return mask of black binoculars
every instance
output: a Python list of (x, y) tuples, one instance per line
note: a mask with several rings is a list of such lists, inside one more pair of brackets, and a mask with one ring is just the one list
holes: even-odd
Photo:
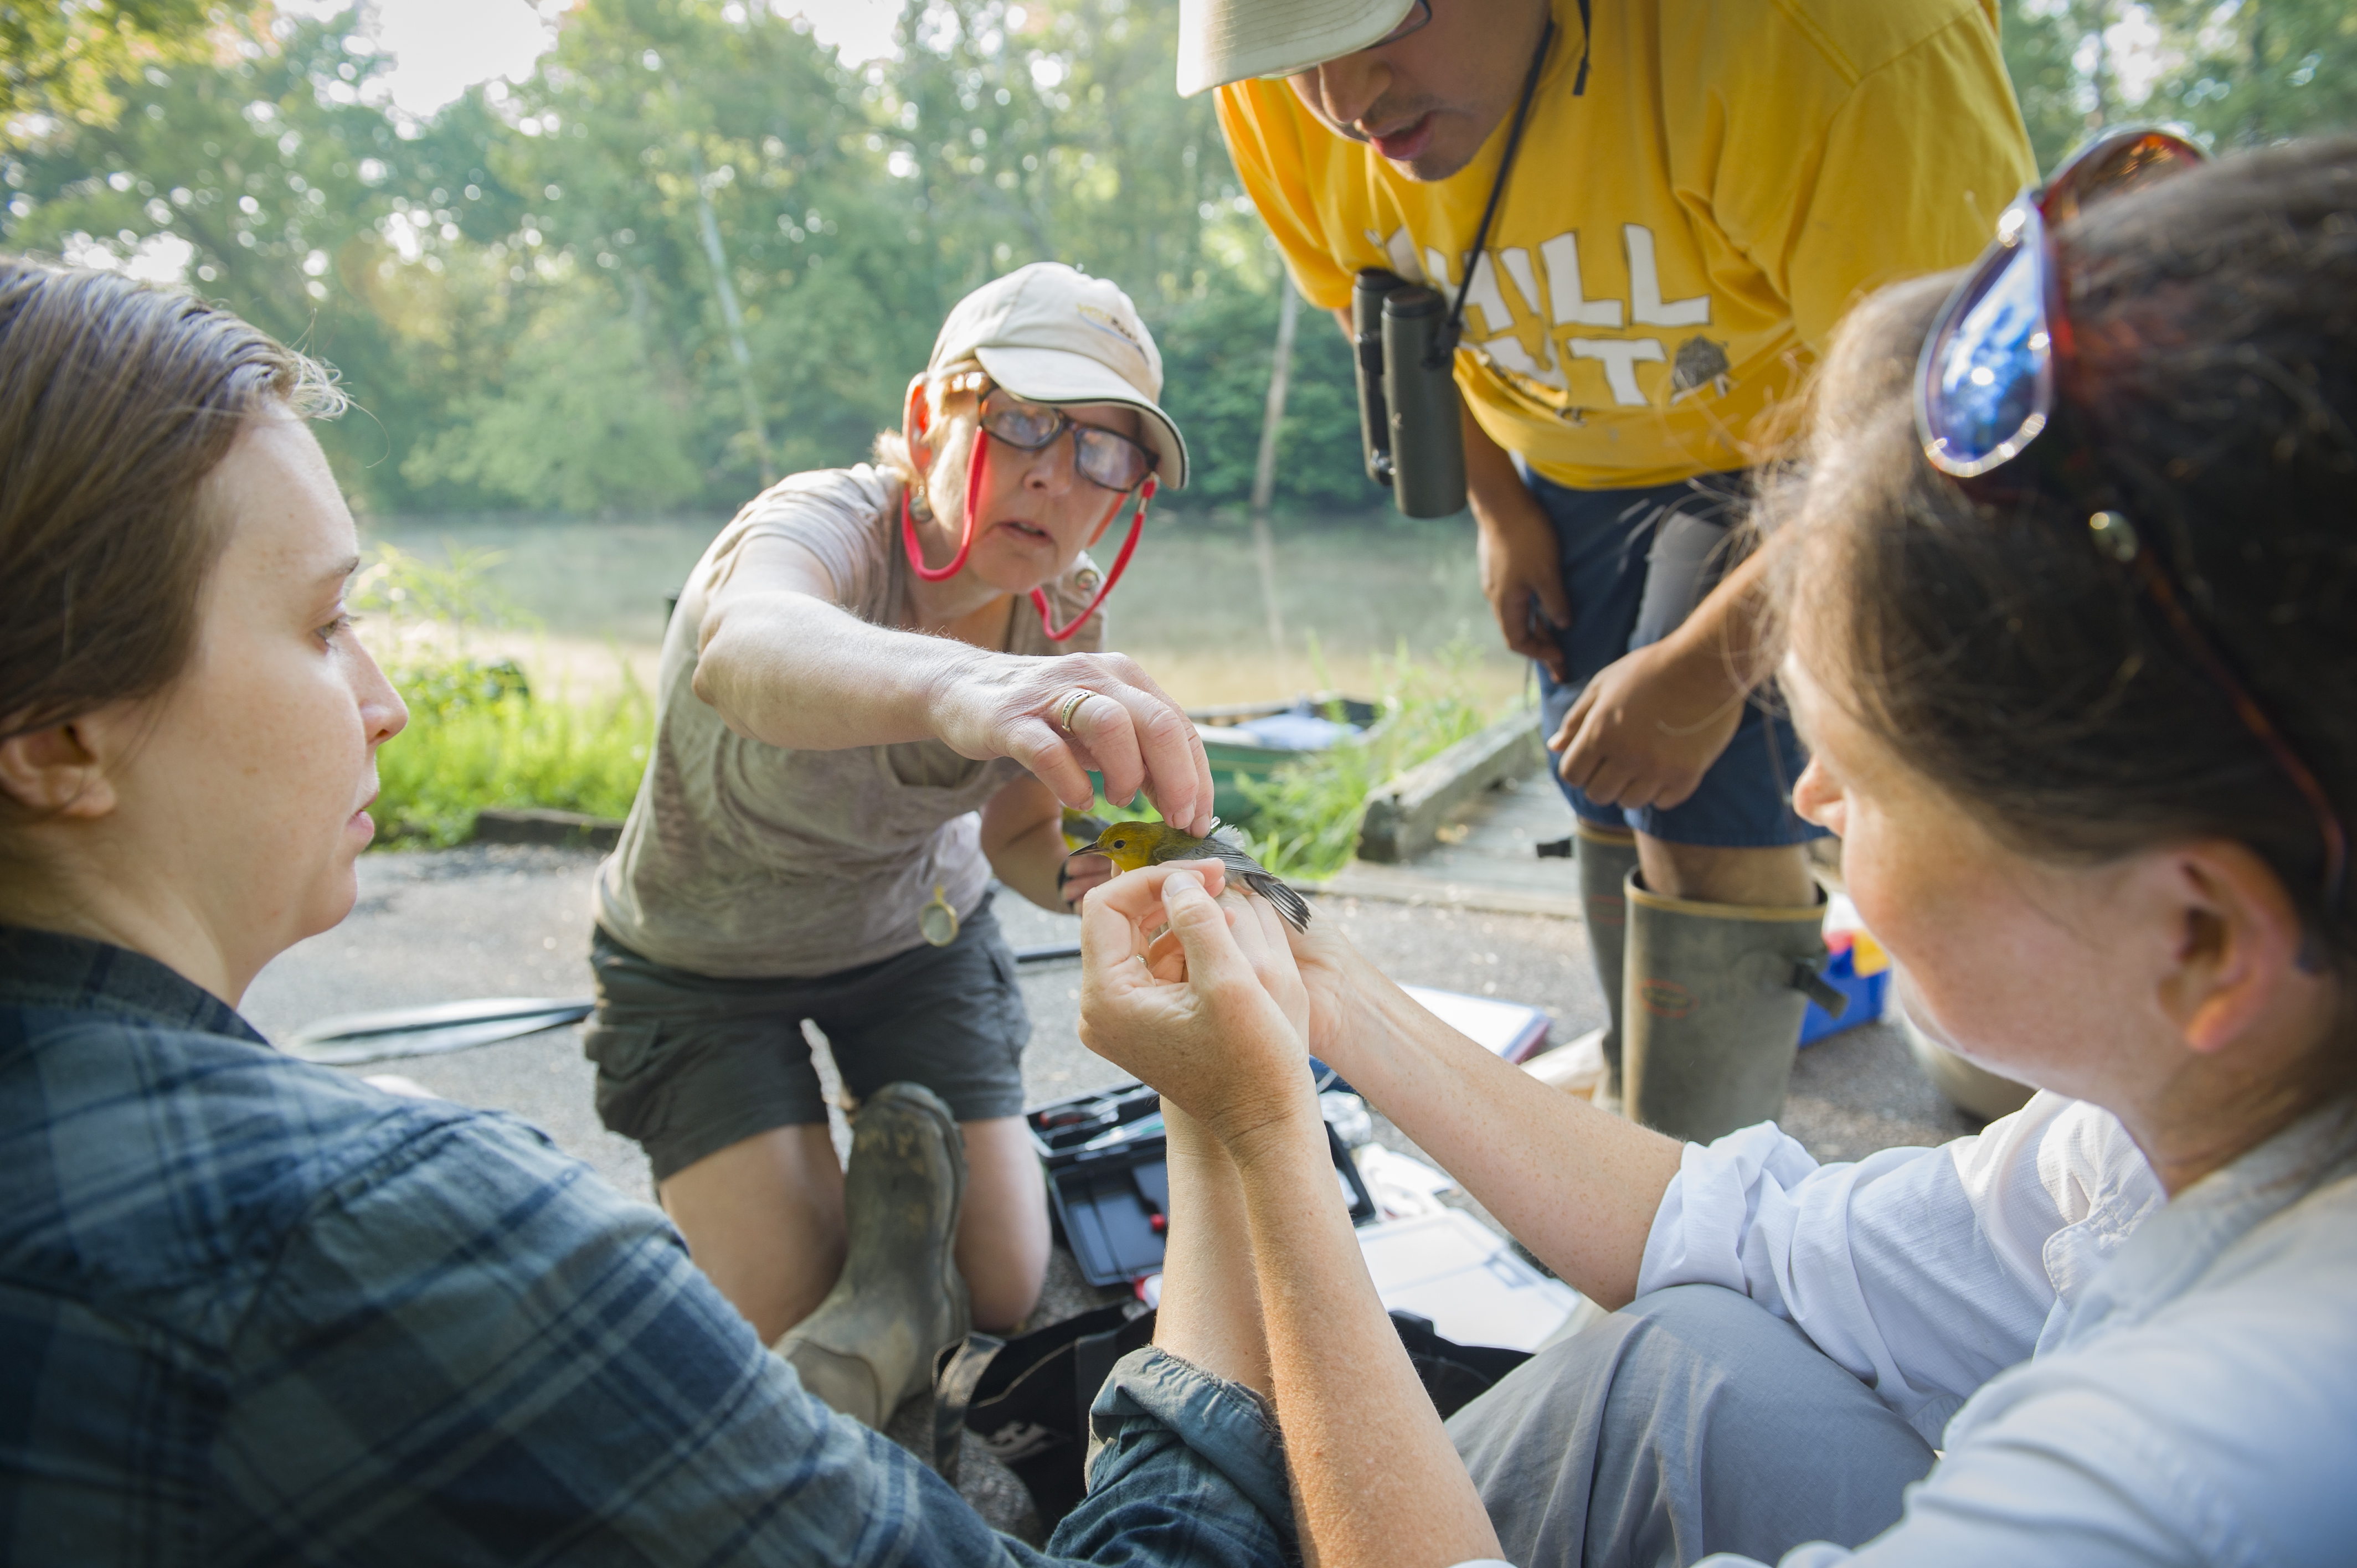
[(1363, 451), (1369, 477), (1392, 489), (1398, 510), (1412, 518), (1451, 516), (1466, 505), (1466, 480), (1459, 397), (1453, 375), (1454, 331), (1445, 296), (1380, 268), (1358, 272), (1351, 301)]

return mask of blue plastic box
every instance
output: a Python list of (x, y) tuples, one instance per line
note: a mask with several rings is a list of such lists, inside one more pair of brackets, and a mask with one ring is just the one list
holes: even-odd
[(1822, 978), (1850, 999), (1848, 1006), (1837, 1020), (1813, 1000), (1808, 1003), (1799, 1039), (1800, 1046), (1804, 1047), (1828, 1036), (1881, 1018), (1891, 974), (1887, 961), (1875, 964), (1876, 972), (1861, 976), (1857, 972), (1858, 953), (1852, 932), (1829, 930), (1825, 939), (1834, 954)]

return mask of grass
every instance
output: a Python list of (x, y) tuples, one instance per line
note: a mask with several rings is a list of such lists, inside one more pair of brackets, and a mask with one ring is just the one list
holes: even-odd
[[(486, 700), (467, 697), (439, 705), (413, 699), (413, 724), (378, 754), (381, 792), (371, 810), (382, 841), (391, 846), (447, 847), (470, 838), (478, 811), (491, 807), (544, 807), (608, 817), (626, 816), (645, 770), (653, 725), (652, 702), (642, 686), (627, 677), (619, 693), (589, 703), (535, 697), (521, 690), (506, 690)], [(407, 693), (415, 689), (396, 673), (394, 682)]]
[(479, 811), (494, 807), (543, 807), (610, 817), (626, 815), (645, 769), (653, 729), (652, 699), (624, 665), (619, 686), (589, 703), (533, 693), (523, 671), (511, 660), (478, 659), (469, 653), (469, 639), (514, 622), (520, 615), (489, 580), (500, 557), (492, 552), (452, 550), (442, 563), (385, 545), (354, 584), (354, 607), (382, 622), (375, 633), (389, 676), (411, 709), (410, 725), (378, 752), (380, 794), (371, 809), (382, 846), (447, 847), (471, 838)]
[(1403, 644), (1384, 665), (1379, 702), (1383, 716), (1361, 737), (1278, 769), (1264, 782), (1245, 781), (1244, 791), (1257, 808), (1251, 822), (1241, 830), (1264, 865), (1280, 875), (1318, 880), (1334, 875), (1353, 858), (1367, 797), (1386, 781), (1482, 729), (1496, 714), (1497, 704), (1483, 699), (1476, 678), (1477, 654), (1460, 639), (1442, 648), (1429, 662), (1418, 662)]

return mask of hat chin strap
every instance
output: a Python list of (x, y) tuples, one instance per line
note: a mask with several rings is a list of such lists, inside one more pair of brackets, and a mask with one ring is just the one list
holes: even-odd
[(975, 447), (969, 464), (963, 519), (959, 546), (949, 564), (937, 570), (926, 566), (910, 503), (911, 486), (904, 485), (902, 502), (902, 531), (904, 549), (911, 569), (920, 578), (931, 582), (943, 581), (959, 574), (969, 557), (991, 437), (977, 424)]
[[(1034, 587), (1028, 596), (1040, 618), (1044, 634), (1054, 642), (1067, 641), (1096, 613), (1121, 578), (1140, 541), (1146, 510), (1157, 489), (1157, 481), (1151, 475), (1143, 481), (1128, 534), (1101, 589), (1085, 608), (1061, 629), (1055, 627), (1049, 600), (1043, 588)], [(1117, 498), (1107, 521), (1118, 513), (1124, 500)]]

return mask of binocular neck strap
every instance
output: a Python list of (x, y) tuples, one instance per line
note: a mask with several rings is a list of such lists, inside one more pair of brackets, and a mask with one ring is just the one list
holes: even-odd
[[(1503, 153), (1445, 328), (1435, 345), (1441, 360), (1453, 351), (1461, 335), (1463, 313), (1474, 277), (1485, 253), (1486, 243), (1524, 132), (1528, 113), (1555, 30), (1551, 14), (1525, 76)], [(1585, 42), (1575, 94), (1584, 91), (1587, 65), (1587, 46)], [(1589, 0), (1580, 0), (1584, 24), (1589, 8)]]
[[(1143, 483), (1129, 532), (1101, 589), (1082, 611), (1060, 629), (1055, 626), (1049, 599), (1043, 588), (1032, 588), (1029, 597), (1040, 619), (1044, 634), (1052, 641), (1060, 642), (1070, 639), (1097, 611), (1121, 578), (1140, 541), (1145, 515), (1158, 485), (1151, 475)], [(1121, 503), (1117, 499), (1114, 508), (1116, 515)]]
[(943, 568), (934, 569), (926, 566), (909, 498), (913, 485), (904, 484), (901, 510), (903, 545), (911, 570), (924, 581), (940, 582), (953, 576), (962, 570), (971, 551), (990, 437), (987, 432), (977, 424), (974, 447), (968, 467), (963, 521), (959, 547), (950, 563)]

